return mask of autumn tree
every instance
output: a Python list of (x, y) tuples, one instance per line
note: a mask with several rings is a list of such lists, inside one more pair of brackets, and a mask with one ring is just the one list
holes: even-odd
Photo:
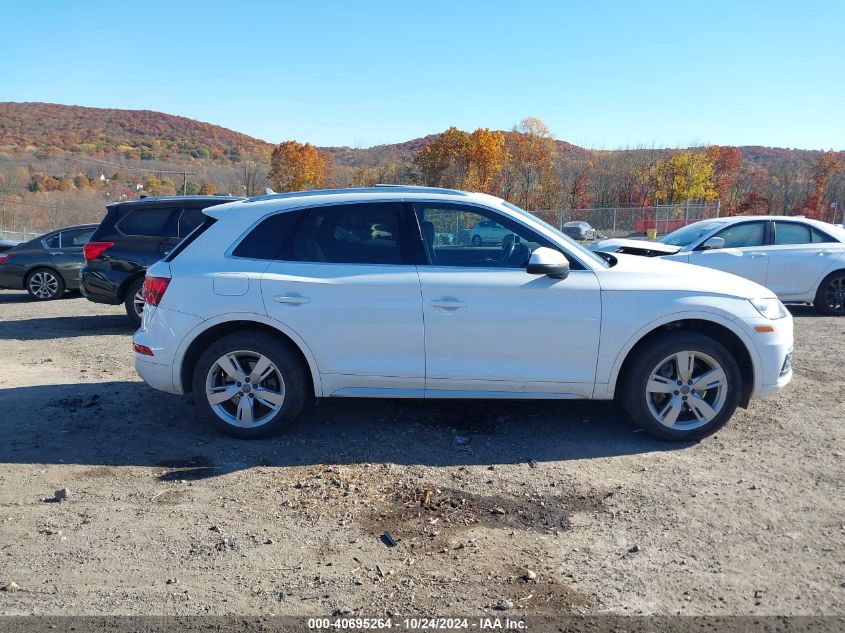
[(143, 188), (146, 193), (153, 196), (168, 195), (176, 195), (176, 189), (173, 181), (168, 178), (159, 179), (152, 175), (144, 178), (143, 183)]
[(510, 142), (510, 166), (517, 175), (520, 190), (518, 194), (524, 207), (528, 209), (534, 208), (547, 195), (552, 184), (553, 175), (552, 171), (553, 165), (552, 161), (555, 150), (554, 138), (545, 124), (537, 117), (527, 117), (515, 126), (509, 138)]
[(451, 127), (442, 133), (431, 143), (418, 152), (414, 157), (413, 162), (423, 175), (425, 183), (430, 186), (454, 188), (464, 188), (467, 173), (471, 143), (471, 136), (455, 127)]
[(686, 202), (705, 201), (715, 200), (718, 195), (713, 183), (714, 170), (711, 158), (706, 153), (699, 151), (684, 150), (675, 152), (666, 160), (658, 160), (652, 171), (655, 184), (655, 194), (658, 200), (670, 204), (677, 204)]
[(467, 167), (466, 188), (475, 191), (487, 193), (496, 193), (497, 180), (506, 159), (504, 134), (498, 131), (492, 131), (486, 128), (478, 128), (470, 135), (467, 159)]
[(213, 183), (206, 181), (200, 187), (198, 193), (200, 195), (213, 195), (217, 193), (217, 187)]
[(823, 219), (826, 211), (827, 189), (830, 182), (843, 168), (843, 158), (841, 154), (833, 151), (820, 152), (812, 169), (812, 184), (808, 194), (796, 210), (812, 218)]
[(303, 144), (290, 140), (281, 143), (272, 151), (268, 179), (273, 183), (273, 190), (281, 192), (306, 190), (324, 186), (327, 180), (330, 163), (330, 157), (321, 153), (310, 143)]
[(742, 159), (738, 147), (723, 147), (714, 145), (707, 148), (707, 156), (713, 164), (713, 186), (726, 211), (730, 213), (736, 209), (740, 201), (740, 195), (738, 189), (738, 183), (742, 166)]

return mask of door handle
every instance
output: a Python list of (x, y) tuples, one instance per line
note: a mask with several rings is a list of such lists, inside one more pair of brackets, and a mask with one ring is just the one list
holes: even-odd
[(466, 306), (466, 302), (453, 299), (443, 299), (439, 300), (432, 300), (430, 303), (434, 308), (448, 310), (455, 310), (467, 307)]
[(64, 253), (62, 252), (51, 252), (48, 254), (53, 255), (64, 255)]
[(274, 301), (278, 303), (286, 304), (291, 305), (300, 305), (310, 303), (311, 299), (306, 297), (295, 295), (278, 295), (274, 297)]
[(833, 251), (817, 251), (817, 254), (820, 256), (825, 256), (833, 253)]
[(765, 257), (767, 256), (766, 253), (758, 252), (752, 252), (754, 253), (750, 253), (750, 257), (755, 258)]

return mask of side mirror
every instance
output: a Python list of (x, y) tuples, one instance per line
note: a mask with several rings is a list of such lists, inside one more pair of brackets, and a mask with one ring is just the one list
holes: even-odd
[(704, 242), (699, 248), (699, 250), (709, 250), (720, 249), (724, 248), (725, 242), (724, 238), (718, 237), (711, 237)]
[(565, 279), (568, 275), (570, 271), (569, 262), (563, 254), (556, 250), (544, 247), (540, 247), (533, 251), (530, 257), (527, 267), (528, 274), (545, 275), (557, 279)]

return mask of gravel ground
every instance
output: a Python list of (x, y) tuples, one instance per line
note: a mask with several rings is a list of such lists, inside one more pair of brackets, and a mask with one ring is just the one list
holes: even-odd
[(651, 440), (631, 425), (613, 403), (328, 401), (315, 408), (295, 431), (267, 441), (241, 442), (218, 435), (197, 418), (188, 399), (151, 391), (133, 373), (129, 330), (120, 307), (98, 306), (76, 296), (45, 304), (30, 303), (23, 293), (2, 291), (0, 297), (0, 583), (0, 614), (132, 614), (451, 615), (478, 616), (508, 606), (510, 616), (542, 614), (845, 614), (845, 442), (844, 319), (820, 317), (810, 309), (796, 309), (796, 376), (785, 392), (740, 411), (718, 435), (696, 444), (668, 444)]

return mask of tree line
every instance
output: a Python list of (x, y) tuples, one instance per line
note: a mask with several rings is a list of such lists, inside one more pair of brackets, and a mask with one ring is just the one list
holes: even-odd
[(760, 148), (761, 156), (744, 159), (740, 148), (714, 145), (684, 149), (637, 148), (612, 151), (586, 150), (558, 142), (541, 119), (531, 117), (521, 120), (511, 131), (493, 131), (483, 127), (468, 133), (451, 126), (414, 153), (373, 167), (333, 165), (332, 155), (307, 143), (286, 140), (272, 151), (268, 177), (275, 191), (291, 191), (332, 186), (367, 186), (377, 183), (414, 184), (470, 190), (496, 195), (530, 210), (570, 208), (632, 207), (719, 201), (723, 214), (779, 213), (831, 219), (830, 204), (837, 201), (841, 210), (845, 189), (843, 152), (804, 152), (799, 158), (787, 152)]

